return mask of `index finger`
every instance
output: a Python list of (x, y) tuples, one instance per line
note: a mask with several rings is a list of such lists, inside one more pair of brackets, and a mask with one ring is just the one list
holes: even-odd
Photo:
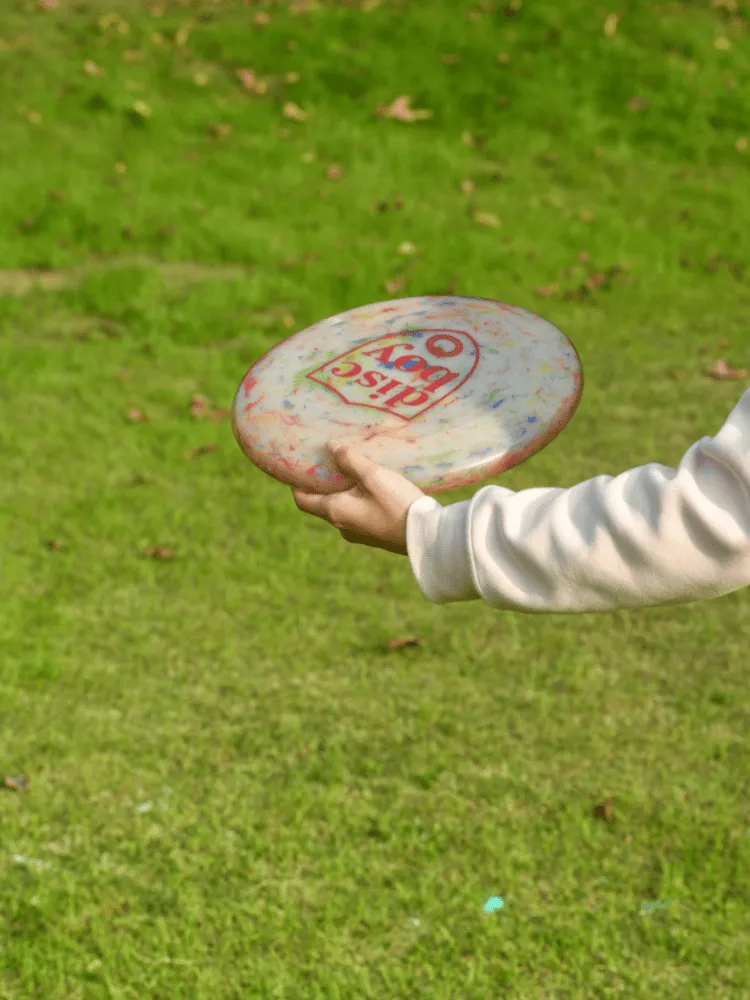
[(292, 491), (294, 500), (297, 507), (301, 510), (329, 521), (330, 503), (333, 495), (324, 495), (306, 492), (297, 488), (293, 488)]

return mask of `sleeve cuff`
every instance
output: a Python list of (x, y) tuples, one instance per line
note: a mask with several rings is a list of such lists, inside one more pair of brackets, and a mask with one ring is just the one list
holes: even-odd
[(423, 496), (414, 502), (409, 509), (407, 519), (407, 550), (412, 570), (422, 593), (428, 600), (439, 604), (477, 599), (481, 596), (474, 583), (468, 540), (469, 500), (443, 507), (433, 497)]

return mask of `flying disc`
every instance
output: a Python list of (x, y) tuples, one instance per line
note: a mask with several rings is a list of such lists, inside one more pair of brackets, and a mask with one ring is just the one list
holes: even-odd
[(390, 301), (353, 309), (310, 326), (278, 343), (250, 368), (237, 391), (233, 406), (233, 429), (241, 449), (258, 468), (282, 482), (309, 492), (334, 493), (352, 485), (336, 468), (324, 445), (331, 438), (355, 445), (374, 462), (400, 473), (429, 495), (485, 480), (520, 464), (553, 440), (568, 423), (580, 402), (583, 380), (580, 359), (569, 339), (547, 321), (523, 309), (492, 300), (458, 296), (423, 296)]

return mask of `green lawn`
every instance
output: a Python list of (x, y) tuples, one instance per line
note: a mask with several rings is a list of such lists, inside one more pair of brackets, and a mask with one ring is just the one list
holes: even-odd
[[(748, 999), (750, 995), (749, 593), (692, 606), (579, 617), (502, 614), (479, 602), (435, 607), (422, 598), (406, 559), (344, 543), (330, 526), (298, 513), (289, 490), (255, 470), (237, 449), (228, 419), (190, 414), (194, 394), (225, 411), (248, 366), (283, 336), (336, 312), (399, 295), (454, 292), (500, 299), (540, 312), (572, 338), (585, 367), (584, 399), (568, 429), (540, 455), (501, 478), (512, 489), (573, 483), (655, 460), (673, 466), (694, 440), (717, 431), (749, 382), (708, 379), (715, 361), (750, 368), (750, 231), (749, 4), (527, 0), (510, 7), (458, 1), (331, 3), (144, 3), (2, 0), (0, 37), (0, 774), (31, 776), (28, 791), (0, 790), (0, 996), (5, 1000), (309, 1000)], [(433, 117), (407, 124), (374, 115), (401, 94)], [(387, 639), (411, 636), (419, 646), (388, 650)], [(613, 798), (611, 822), (595, 817), (594, 807)], [(150, 545), (169, 548), (171, 560), (143, 556)], [(255, 94), (236, 77), (242, 68), (254, 72)], [(284, 116), (287, 101), (304, 111), (304, 122)], [(491, 895), (504, 897), (502, 910), (482, 912)], [(445, 504), (471, 496), (471, 489), (440, 496)]]

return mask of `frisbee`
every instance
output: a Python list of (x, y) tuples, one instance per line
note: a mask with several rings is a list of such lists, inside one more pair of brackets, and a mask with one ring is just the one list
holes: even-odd
[(457, 296), (423, 296), (378, 303), (345, 312), (315, 324), (279, 342), (250, 368), (237, 391), (233, 406), (233, 430), (243, 452), (257, 467), (283, 483), (310, 492), (335, 493), (352, 485), (336, 468), (324, 445), (330, 438), (353, 444), (376, 463), (398, 472), (429, 495), (489, 479), (526, 460), (555, 438), (568, 423), (580, 402), (583, 380), (579, 356), (568, 338), (547, 321), (523, 309), (488, 299)]

